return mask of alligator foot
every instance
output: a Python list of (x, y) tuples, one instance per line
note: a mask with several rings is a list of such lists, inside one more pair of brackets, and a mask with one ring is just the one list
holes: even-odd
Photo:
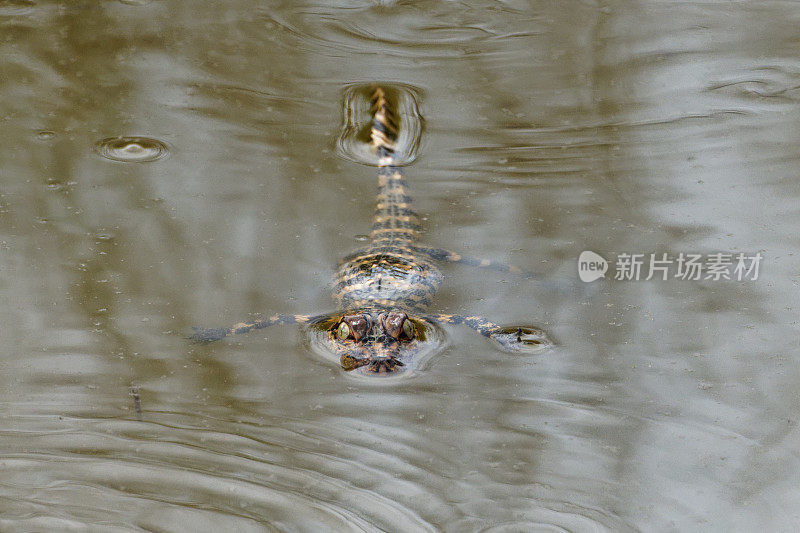
[(228, 328), (203, 328), (193, 327), (194, 332), (188, 337), (189, 340), (195, 343), (201, 344), (210, 343), (224, 338), (230, 334), (231, 330)]
[(488, 337), (497, 343), (505, 351), (519, 353), (538, 353), (553, 345), (553, 343), (544, 331), (536, 327), (513, 326), (509, 327), (502, 327), (493, 332), (489, 333)]

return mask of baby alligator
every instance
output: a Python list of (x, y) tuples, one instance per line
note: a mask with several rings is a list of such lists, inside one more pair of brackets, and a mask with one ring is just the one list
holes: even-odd
[(480, 317), (425, 313), (444, 277), (435, 262), (450, 262), (521, 274), (520, 269), (493, 261), (470, 258), (445, 250), (419, 244), (420, 220), (412, 208), (406, 182), (396, 159), (398, 125), (387, 90), (375, 86), (371, 90), (371, 116), (370, 143), (378, 158), (378, 195), (369, 246), (353, 253), (341, 261), (335, 281), (334, 296), (340, 311), (323, 315), (277, 315), (255, 321), (238, 323), (228, 328), (195, 329), (191, 339), (198, 342), (216, 341), (232, 334), (238, 334), (279, 324), (308, 324), (319, 332), (326, 347), (335, 354), (346, 371), (357, 370), (366, 375), (383, 375), (405, 371), (423, 350), (434, 323), (465, 324), (495, 342), (505, 351), (538, 351), (551, 344), (543, 330), (531, 327), (502, 327)]

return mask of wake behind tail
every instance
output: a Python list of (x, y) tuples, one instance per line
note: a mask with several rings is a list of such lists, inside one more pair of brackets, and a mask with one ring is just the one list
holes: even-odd
[(411, 199), (407, 193), (407, 185), (399, 166), (396, 166), (396, 157), (399, 122), (388, 93), (383, 87), (375, 86), (372, 92), (370, 143), (378, 157), (378, 168), (379, 188), (371, 235), (374, 244), (404, 244), (416, 241), (421, 228), (419, 218), (411, 206)]

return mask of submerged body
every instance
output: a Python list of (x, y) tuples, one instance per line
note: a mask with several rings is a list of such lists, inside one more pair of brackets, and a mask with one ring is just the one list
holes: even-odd
[(405, 184), (400, 170), (394, 167), (387, 166), (381, 168), (379, 175), (380, 189), (374, 224), (371, 236), (371, 245), (350, 255), (343, 260), (337, 273), (334, 296), (340, 308), (345, 310), (355, 308), (382, 308), (391, 307), (411, 312), (427, 309), (443, 278), (438, 266), (422, 254), (416, 246), (418, 226), (417, 215), (412, 211), (409, 200), (405, 193)]
[(411, 362), (424, 351), (433, 326), (438, 323), (465, 324), (498, 343), (506, 351), (538, 351), (551, 344), (544, 332), (533, 327), (502, 327), (479, 317), (426, 313), (444, 277), (436, 262), (453, 262), (521, 274), (519, 269), (491, 261), (471, 259), (449, 251), (427, 247), (419, 243), (420, 221), (413, 208), (401, 168), (394, 163), (398, 125), (387, 93), (381, 86), (372, 89), (370, 142), (378, 157), (378, 195), (369, 246), (350, 254), (340, 262), (334, 284), (334, 296), (338, 309), (337, 313), (314, 316), (300, 315), (276, 315), (264, 320), (237, 324), (230, 328), (198, 329), (190, 338), (200, 342), (210, 342), (229, 335), (280, 324), (295, 323), (308, 324), (323, 334), (323, 343), (338, 356), (341, 366), (348, 371), (357, 369), (365, 375), (386, 375), (408, 370)]

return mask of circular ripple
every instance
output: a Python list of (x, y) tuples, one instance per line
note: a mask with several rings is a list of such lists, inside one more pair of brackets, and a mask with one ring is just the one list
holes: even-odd
[[(0, 530), (50, 531), (67, 529), (140, 530), (162, 530), (181, 520), (181, 530), (254, 531), (292, 529), (310, 531), (374, 530), (386, 528), (373, 526), (369, 520), (379, 517), (405, 530), (428, 530), (432, 529), (401, 504), (382, 495), (340, 480), (334, 475), (343, 471), (357, 471), (361, 466), (354, 458), (325, 455), (326, 465), (319, 465), (319, 442), (308, 439), (288, 445), (280, 434), (251, 436), (183, 424), (170, 418), (168, 424), (119, 420), (96, 420), (59, 417), (52, 429), (9, 433), (0, 459), (11, 496), (0, 520)], [(298, 468), (281, 463), (284, 452), (290, 448), (311, 469)], [(317, 472), (316, 467), (330, 465), (332, 472)]]
[(169, 149), (166, 143), (156, 139), (145, 137), (113, 137), (101, 140), (96, 145), (96, 150), (99, 155), (111, 160), (123, 162), (149, 162), (164, 158), (169, 154)]

